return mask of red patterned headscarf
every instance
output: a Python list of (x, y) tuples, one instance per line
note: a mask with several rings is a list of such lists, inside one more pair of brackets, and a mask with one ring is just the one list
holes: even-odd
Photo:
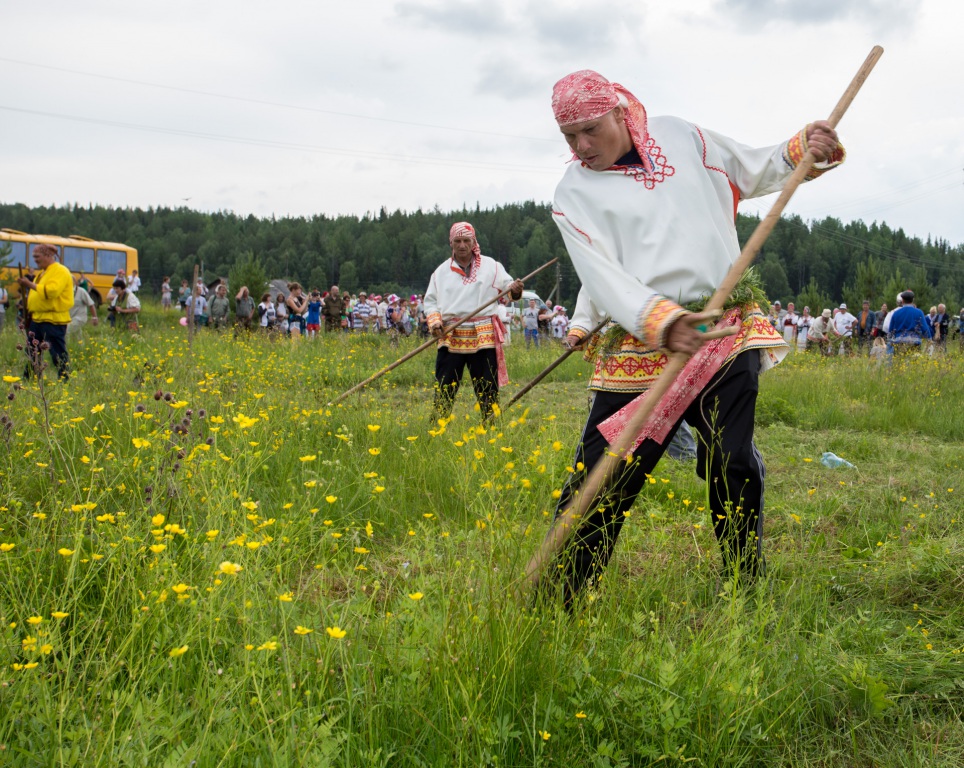
[(593, 70), (580, 70), (564, 77), (554, 85), (552, 97), (552, 107), (557, 124), (562, 127), (599, 118), (618, 106), (622, 106), (625, 112), (625, 123), (642, 161), (648, 171), (653, 172), (652, 164), (645, 146), (649, 138), (646, 111), (641, 102), (630, 92), (618, 83), (612, 83)]
[(474, 243), (472, 248), (473, 258), (478, 258), (481, 253), (474, 227), (469, 222), (457, 222), (450, 227), (450, 247), (455, 237), (471, 237)]

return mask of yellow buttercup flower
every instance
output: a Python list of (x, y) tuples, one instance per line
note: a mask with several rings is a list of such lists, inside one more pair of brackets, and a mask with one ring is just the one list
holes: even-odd
[(256, 423), (259, 419), (246, 416), (240, 412), (239, 414), (231, 418), (241, 429), (248, 429)]
[(173, 648), (168, 652), (168, 656), (172, 658), (176, 658), (184, 654), (188, 649), (188, 645), (181, 645), (183, 646)]
[(332, 627), (327, 627), (326, 631), (329, 636), (334, 639), (341, 639), (345, 637), (347, 633), (346, 631), (337, 626)]

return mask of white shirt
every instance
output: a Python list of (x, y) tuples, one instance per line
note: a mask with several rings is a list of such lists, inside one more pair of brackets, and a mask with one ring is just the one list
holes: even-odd
[(682, 305), (712, 294), (741, 252), (734, 223), (736, 201), (779, 191), (794, 170), (783, 156), (786, 143), (757, 150), (674, 117), (655, 117), (649, 123), (656, 176), (631, 177), (618, 170), (592, 171), (576, 160), (570, 164), (556, 190), (553, 213), (582, 284), (569, 328), (588, 332), (607, 316), (645, 343), (644, 320), (654, 298), (663, 297)]
[[(124, 301), (120, 308), (129, 309), (140, 308), (141, 306), (139, 300), (133, 292), (127, 289)], [(118, 306), (117, 301), (119, 297), (116, 295), (112, 301), (111, 306)]]
[(469, 313), (477, 310), (489, 298), (492, 303), (476, 313), (480, 316), (496, 314), (495, 300), (499, 293), (507, 289), (513, 281), (500, 263), (481, 254), (473, 263), (472, 272), (467, 278), (461, 271), (456, 271), (457, 264), (453, 258), (447, 259), (433, 272), (423, 301), (426, 314), (439, 313), (444, 324), (453, 319), (467, 317)]
[(75, 287), (74, 298), (74, 303), (70, 310), (70, 322), (73, 324), (86, 324), (89, 313), (89, 308), (96, 306), (92, 298), (86, 290), (79, 285)]
[(833, 320), (835, 328), (840, 335), (848, 337), (852, 336), (853, 324), (858, 319), (846, 310), (842, 310)]

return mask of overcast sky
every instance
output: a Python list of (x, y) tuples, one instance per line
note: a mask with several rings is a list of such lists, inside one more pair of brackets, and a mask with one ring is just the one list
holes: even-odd
[[(850, 155), (844, 167), (798, 192), (789, 209), (807, 219), (884, 221), (911, 234), (964, 243), (964, 45), (964, 4), (956, 0), (690, 0), (634, 3), (616, 0), (417, 0), (169, 2), (5, 2), (0, 50), (0, 201), (29, 204), (93, 203), (118, 207), (178, 206), (267, 216), (355, 213), (393, 209), (484, 207), (525, 200), (549, 201), (569, 155), (552, 118), (549, 99), (554, 80), (573, 70), (592, 67), (636, 93), (652, 115), (674, 114), (754, 146), (781, 142), (808, 121), (826, 117), (875, 43), (886, 53), (838, 128)], [(742, 203), (743, 213), (766, 213), (773, 197)]]

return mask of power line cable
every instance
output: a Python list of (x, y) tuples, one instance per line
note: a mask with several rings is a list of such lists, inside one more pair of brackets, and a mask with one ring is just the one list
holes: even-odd
[(219, 142), (257, 146), (350, 157), (358, 159), (374, 158), (380, 160), (447, 167), (462, 167), (478, 169), (512, 170), (533, 173), (559, 175), (559, 169), (503, 163), (491, 163), (462, 159), (447, 159), (379, 152), (366, 149), (359, 150), (311, 145), (247, 137), (231, 136), (177, 128), (168, 128), (74, 115), (0, 105), (0, 110), (132, 130), (190, 137)]
[(482, 130), (409, 121), (319, 108), (225, 94), (126, 78), (31, 62), (0, 56), (0, 61), (30, 67), (139, 86), (264, 106), (294, 110), (319, 114), (380, 122), (413, 127), (490, 136), (502, 138), (520, 139), (528, 141), (558, 144), (557, 140), (553, 139), (502, 133)]

